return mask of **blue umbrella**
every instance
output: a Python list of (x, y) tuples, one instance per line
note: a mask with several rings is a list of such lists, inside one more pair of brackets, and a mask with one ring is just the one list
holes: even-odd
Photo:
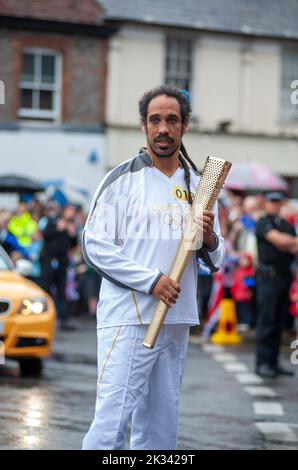
[(44, 185), (48, 199), (54, 200), (62, 206), (69, 204), (74, 204), (84, 206), (89, 203), (90, 197), (90, 193), (86, 187), (86, 186), (81, 183), (80, 182), (68, 179), (52, 179), (45, 182)]

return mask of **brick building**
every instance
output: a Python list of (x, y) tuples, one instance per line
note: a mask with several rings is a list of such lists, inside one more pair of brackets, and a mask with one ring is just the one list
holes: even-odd
[(103, 25), (103, 11), (97, 0), (44, 0), (40, 2), (32, 0), (0, 0), (0, 79), (5, 87), (5, 103), (0, 105), (1, 174), (14, 172), (35, 176), (42, 180), (61, 177), (78, 180), (86, 184), (91, 191), (96, 187), (102, 176), (104, 165), (104, 129), (107, 40), (114, 30)]

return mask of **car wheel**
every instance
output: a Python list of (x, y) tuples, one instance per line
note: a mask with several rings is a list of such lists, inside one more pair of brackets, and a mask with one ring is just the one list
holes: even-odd
[(27, 359), (27, 358), (19, 361), (20, 371), (22, 377), (40, 377), (42, 372), (42, 366), (43, 368), (42, 360), (39, 358), (33, 358)]

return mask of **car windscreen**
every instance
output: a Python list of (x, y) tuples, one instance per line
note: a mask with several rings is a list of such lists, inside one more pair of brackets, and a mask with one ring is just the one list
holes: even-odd
[(0, 246), (0, 271), (8, 270), (12, 270), (13, 268), (12, 262), (11, 262), (9, 257), (8, 256)]
[(5, 260), (1, 258), (1, 255), (0, 257), (0, 271), (6, 270), (10, 270), (11, 269), (9, 265), (4, 261)]

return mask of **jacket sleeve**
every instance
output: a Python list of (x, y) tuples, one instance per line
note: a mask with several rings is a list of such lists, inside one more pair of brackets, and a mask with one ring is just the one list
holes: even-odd
[(20, 252), (25, 258), (29, 259), (30, 257), (28, 251), (21, 245), (19, 243), (16, 237), (10, 233), (8, 231), (7, 234), (5, 241), (10, 247), (11, 250)]
[(199, 259), (203, 260), (206, 265), (207, 265), (211, 272), (215, 272), (219, 270), (223, 264), (225, 255), (225, 245), (223, 237), (221, 236), (218, 215), (218, 204), (216, 203), (214, 210), (215, 215), (214, 222), (214, 229), (213, 229), (216, 239), (216, 245), (212, 250), (208, 250), (204, 245), (198, 250), (197, 255)]
[(121, 196), (118, 192), (116, 187), (104, 189), (100, 187), (95, 196), (83, 231), (82, 248), (84, 259), (90, 266), (102, 276), (111, 282), (121, 287), (133, 289), (144, 293), (151, 294), (155, 286), (162, 274), (157, 268), (153, 270), (139, 264), (125, 255), (119, 234), (119, 228), (125, 215), (123, 209), (124, 205), (120, 203)]

